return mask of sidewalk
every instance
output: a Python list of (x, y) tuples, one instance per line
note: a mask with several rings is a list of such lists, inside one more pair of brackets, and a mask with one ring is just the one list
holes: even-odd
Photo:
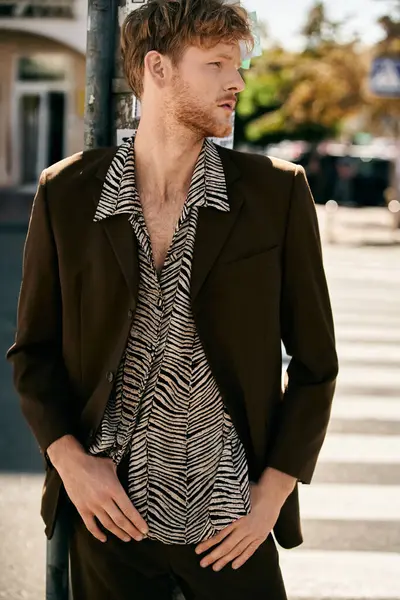
[(16, 190), (12, 188), (0, 188), (0, 228), (15, 228), (26, 228), (28, 224), (33, 200), (34, 196), (34, 192), (22, 191)]
[(324, 205), (317, 205), (317, 212), (323, 244), (335, 244), (349, 246), (387, 246), (400, 245), (400, 229), (394, 229), (394, 223), (393, 216), (387, 208), (379, 207), (350, 208), (346, 207), (339, 207), (335, 213), (329, 214)]

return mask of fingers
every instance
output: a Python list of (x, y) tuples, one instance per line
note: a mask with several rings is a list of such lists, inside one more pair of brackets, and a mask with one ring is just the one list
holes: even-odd
[(227, 536), (231, 534), (234, 529), (235, 522), (233, 524), (227, 527), (222, 530), (217, 534), (208, 540), (202, 542), (196, 547), (195, 551), (197, 554), (201, 554), (208, 550), (214, 546), (221, 543)]
[(104, 527), (106, 529), (112, 533), (117, 537), (123, 541), (127, 542), (131, 541), (131, 537), (124, 531), (114, 523), (114, 522), (110, 517), (105, 511), (101, 511), (96, 517), (99, 521)]
[(114, 502), (123, 514), (135, 527), (138, 531), (144, 535), (148, 535), (148, 527), (145, 521), (134, 507), (121, 484), (119, 483), (115, 493), (113, 497)]
[[(140, 541), (144, 538), (137, 530), (134, 535), (128, 534), (124, 529), (116, 524), (113, 518), (105, 511), (101, 511), (96, 517), (99, 521), (104, 527), (106, 529), (115, 535), (116, 537), (125, 542), (130, 542), (133, 537), (136, 541)], [(117, 513), (115, 517), (119, 523), (123, 523), (128, 521), (122, 517), (120, 519)]]
[(233, 539), (233, 535), (218, 548), (204, 559), (200, 563), (203, 568), (213, 564), (213, 570), (217, 572), (233, 561), (232, 566), (233, 569), (238, 569), (252, 556), (262, 543), (262, 540), (255, 540), (251, 537), (247, 536), (234, 545)]
[[(226, 556), (232, 552), (236, 546), (242, 542), (247, 536), (239, 530), (238, 531), (232, 532), (220, 545), (215, 548), (212, 552), (202, 559), (200, 563), (201, 567), (206, 567), (212, 564)], [(249, 543), (248, 541), (246, 547)]]
[(97, 539), (102, 542), (107, 541), (107, 536), (99, 527), (96, 521), (96, 518), (102, 526), (121, 540), (125, 542), (129, 542), (133, 539), (138, 542), (143, 540), (143, 536), (121, 512), (115, 505), (111, 506), (107, 506), (106, 509), (100, 508), (96, 511), (96, 514), (82, 513), (81, 514), (82, 519), (89, 532)]
[[(101, 520), (103, 525), (124, 541), (130, 541), (132, 538), (139, 542), (143, 539), (143, 535), (121, 511), (113, 501), (112, 501), (104, 507), (104, 515), (106, 515), (107, 522), (111, 521), (113, 529), (107, 525)], [(114, 531), (115, 527), (118, 533)], [(98, 516), (99, 520), (100, 516)]]
[(227, 554), (217, 561), (213, 566), (213, 571), (219, 571), (234, 560), (242, 555), (249, 547), (251, 543), (250, 538), (245, 538), (238, 544)]
[(233, 562), (232, 567), (233, 569), (237, 569), (244, 565), (249, 559), (254, 554), (261, 544), (261, 542), (255, 541), (248, 546), (248, 548)]
[(265, 539), (254, 533), (249, 517), (244, 517), (239, 519), (210, 539), (199, 544), (196, 548), (196, 553), (200, 554), (214, 547), (214, 548), (208, 555), (201, 559), (200, 565), (205, 568), (213, 564), (213, 570), (218, 571), (225, 567), (228, 563), (232, 563), (232, 567), (236, 569), (243, 565), (254, 553)]
[[(136, 510), (121, 484), (116, 473), (116, 467), (112, 459), (87, 456), (81, 478), (75, 477), (70, 481), (65, 477), (64, 485), (68, 495), (80, 514), (87, 528), (95, 538), (104, 542), (107, 538), (105, 532), (99, 528), (99, 524), (123, 541), (134, 539), (140, 542), (148, 532), (148, 526), (137, 510)], [(97, 518), (99, 523), (95, 523)]]
[(82, 519), (86, 527), (91, 534), (97, 539), (101, 542), (107, 542), (107, 537), (101, 530), (96, 523), (94, 516), (84, 513), (80, 513)]

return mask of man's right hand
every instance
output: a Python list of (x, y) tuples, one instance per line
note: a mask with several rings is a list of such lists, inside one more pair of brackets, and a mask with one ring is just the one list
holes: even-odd
[(89, 531), (100, 541), (105, 542), (107, 538), (98, 526), (96, 519), (106, 529), (122, 540), (128, 542), (133, 538), (137, 541), (141, 541), (148, 532), (148, 527), (146, 523), (132, 504), (118, 478), (115, 465), (112, 459), (92, 456), (86, 453), (84, 449), (73, 436), (67, 435), (48, 446), (47, 453), (53, 465), (59, 473), (69, 498), (75, 506)]

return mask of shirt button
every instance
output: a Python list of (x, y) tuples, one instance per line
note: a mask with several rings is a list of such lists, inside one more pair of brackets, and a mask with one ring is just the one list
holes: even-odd
[(109, 383), (112, 383), (114, 379), (114, 375), (113, 372), (109, 371), (108, 373), (107, 371), (106, 378)]
[(162, 297), (159, 297), (157, 301), (157, 305), (160, 309), (162, 307), (163, 301)]
[(110, 452), (110, 457), (115, 460), (120, 460), (122, 456), (121, 447), (117, 445), (112, 448)]

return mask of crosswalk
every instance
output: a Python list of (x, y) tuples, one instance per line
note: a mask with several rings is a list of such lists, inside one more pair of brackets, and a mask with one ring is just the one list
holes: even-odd
[(301, 486), (300, 495), (305, 543), (298, 549), (279, 552), (289, 600), (400, 600), (400, 247), (333, 246), (325, 248), (325, 260), (335, 318), (338, 350), (341, 367), (330, 427), (311, 486)]
[[(329, 431), (312, 484), (300, 488), (305, 543), (300, 548), (290, 551), (280, 550), (280, 558), (289, 600), (400, 600), (400, 246), (365, 247), (326, 246), (324, 253), (334, 310), (341, 368)], [(37, 600), (44, 597), (45, 563), (45, 541), (39, 509), (43, 475), (33, 468), (31, 473), (21, 471), (21, 464), (31, 465), (23, 438), (27, 435), (18, 412), (8, 412), (6, 400), (16, 407), (16, 398), (11, 394), (11, 380), (8, 392), (3, 398), (0, 439), (16, 440), (15, 446), (4, 446), (6, 460), (10, 462), (14, 455), (18, 458), (14, 470), (1, 471), (0, 477), (0, 597), (9, 600)], [(7, 311), (12, 312), (19, 284), (19, 273), (11, 290)], [(13, 431), (13, 437), (5, 438), (6, 427)], [(11, 240), (7, 238), (3, 248), (9, 249)], [(2, 336), (10, 336), (3, 324)], [(3, 371), (3, 379), (10, 377), (9, 371)]]

